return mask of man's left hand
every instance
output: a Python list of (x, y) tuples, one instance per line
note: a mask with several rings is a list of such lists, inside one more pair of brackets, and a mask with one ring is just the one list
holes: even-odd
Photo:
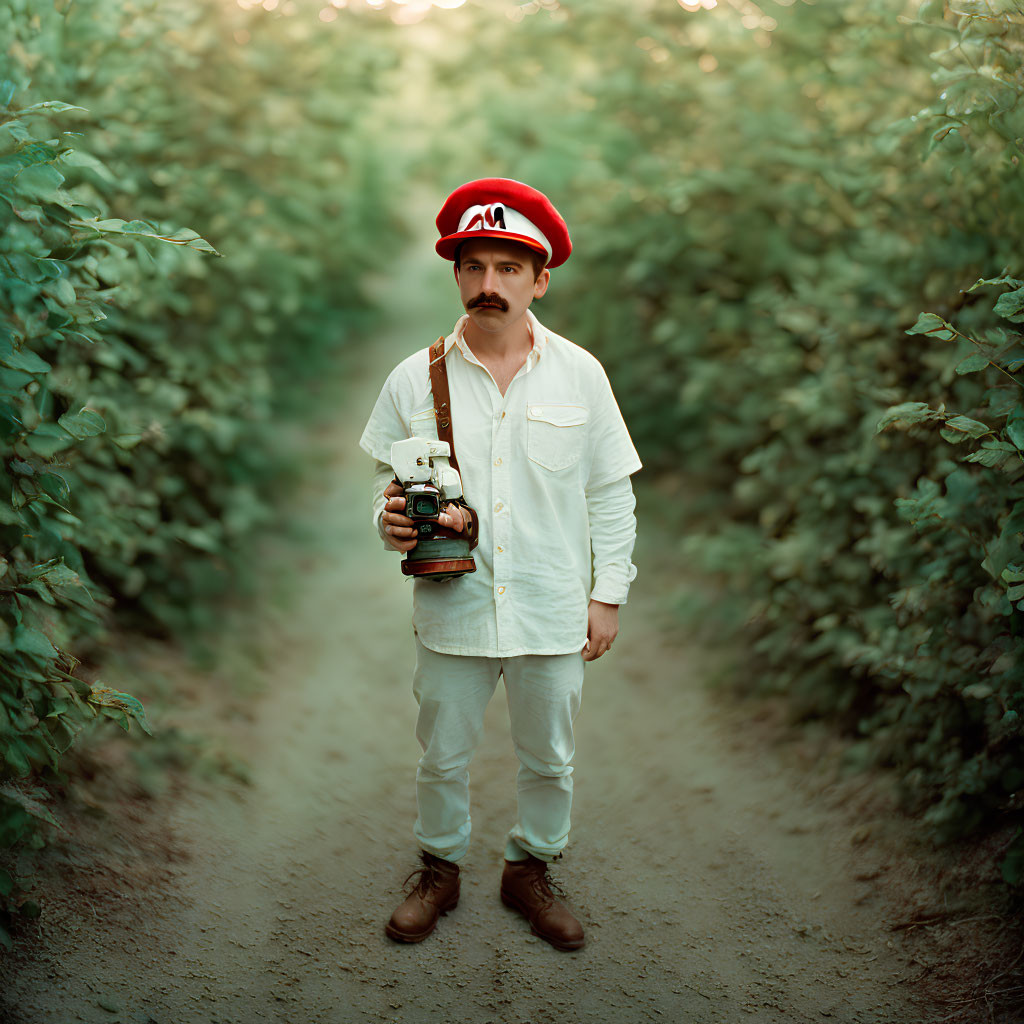
[(594, 661), (609, 650), (618, 632), (618, 616), (619, 606), (591, 600), (588, 607), (588, 640), (582, 652), (583, 661)]
[(438, 520), (439, 524), (449, 528), (457, 532), (461, 532), (464, 528), (466, 524), (466, 515), (461, 507), (453, 503), (449, 503), (446, 507), (444, 511), (440, 513)]

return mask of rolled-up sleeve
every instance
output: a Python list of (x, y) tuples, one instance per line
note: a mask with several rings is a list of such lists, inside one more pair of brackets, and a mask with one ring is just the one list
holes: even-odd
[(631, 559), (636, 537), (635, 498), (628, 475), (587, 490), (586, 496), (591, 537), (593, 568), (593, 585), (590, 598), (601, 602), (618, 605), (626, 603), (629, 586), (636, 576), (637, 570)]

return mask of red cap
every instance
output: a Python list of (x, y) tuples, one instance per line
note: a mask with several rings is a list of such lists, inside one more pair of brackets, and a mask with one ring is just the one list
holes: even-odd
[(545, 255), (547, 267), (556, 267), (568, 260), (572, 247), (567, 227), (562, 217), (543, 193), (521, 182), (505, 178), (485, 178), (463, 184), (449, 195), (436, 219), (436, 224), (441, 236), (434, 248), (444, 258), (454, 260), (456, 247), (464, 241), (486, 237), (502, 238), (522, 243)]

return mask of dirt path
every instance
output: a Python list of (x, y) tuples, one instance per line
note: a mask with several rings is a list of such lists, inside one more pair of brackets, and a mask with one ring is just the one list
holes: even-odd
[(690, 1024), (821, 1021), (907, 1023), (925, 1019), (908, 1004), (907, 977), (917, 973), (879, 913), (878, 877), (884, 877), (886, 849), (861, 843), (850, 810), (801, 781), (798, 750), (767, 744), (764, 727), (708, 690), (709, 659), (666, 633), (665, 593), (672, 582), (670, 542), (652, 525), (653, 492), (642, 492), (638, 575), (614, 654), (588, 668), (578, 734), (573, 836), (565, 860), (554, 870), (586, 927), (589, 945), (577, 954), (556, 953), (497, 899), (503, 837), (514, 813), (514, 767), (502, 693), (491, 702), (484, 741), (472, 768), (475, 842), (464, 865), (463, 901), (422, 945), (400, 946), (387, 941), (382, 929), (414, 861), (415, 704), (411, 692), (410, 594), (392, 557), (371, 539), (366, 521), (367, 461), (355, 441), (384, 374), (397, 358), (440, 333), (458, 310), (446, 310), (423, 332), (396, 329), (376, 340), (340, 414), (321, 434), (323, 464), (297, 512), (308, 540), (268, 555), (270, 579), (293, 564), (287, 608), (268, 604), (253, 639), (263, 658), (264, 694), (240, 697), (255, 686), (238, 678), (234, 693), (208, 690), (200, 676), (176, 680), (180, 701), (157, 725), (210, 730), (250, 765), (251, 785), (200, 785), (156, 799), (134, 814), (129, 804), (103, 826), (123, 829), (92, 864), (86, 847), (67, 857), (66, 895), (45, 897), (44, 935), (0, 966), (0, 1007), (12, 1024), (114, 1021), (186, 1024), (197, 1022), (390, 1022), (444, 1024), (684, 1021)]

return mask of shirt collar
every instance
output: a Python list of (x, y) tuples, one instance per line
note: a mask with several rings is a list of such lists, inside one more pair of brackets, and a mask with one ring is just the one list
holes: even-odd
[[(548, 342), (548, 336), (546, 330), (531, 310), (527, 309), (526, 315), (531, 334), (533, 344), (530, 352), (527, 357), (526, 364), (529, 368), (537, 361)], [(444, 345), (444, 355), (447, 356), (452, 346), (457, 344), (464, 357), (473, 361), (478, 361), (472, 353), (464, 339), (464, 328), (469, 319), (468, 314), (463, 314), (456, 323), (451, 333), (446, 337)]]

